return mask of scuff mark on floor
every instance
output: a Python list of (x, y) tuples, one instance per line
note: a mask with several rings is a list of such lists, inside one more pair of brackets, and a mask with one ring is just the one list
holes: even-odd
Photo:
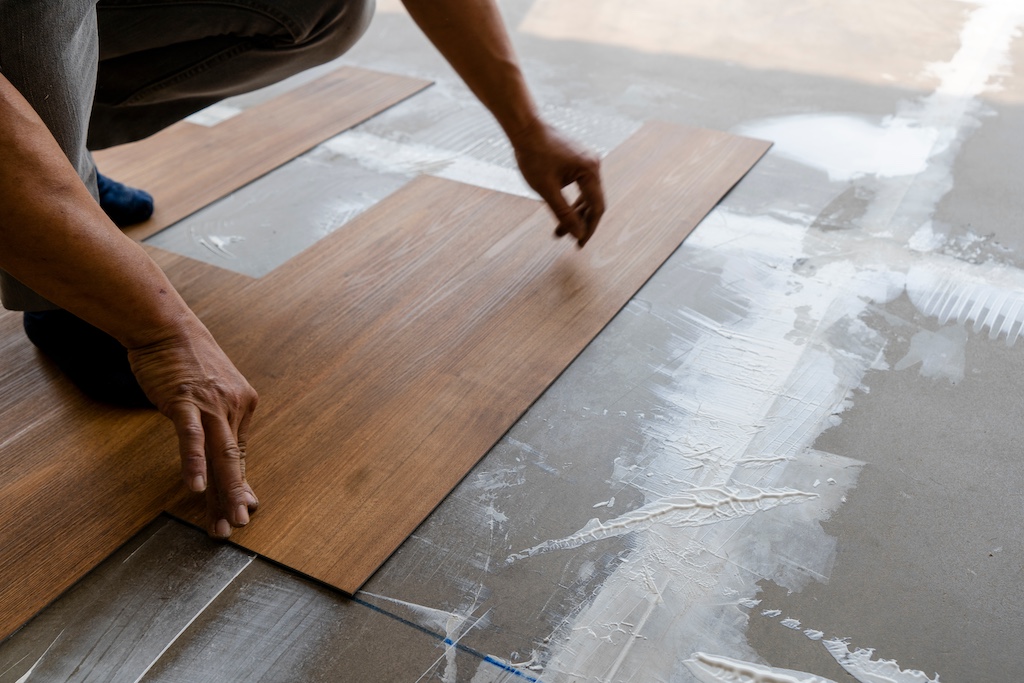
[(59, 641), (64, 632), (63, 628), (51, 643), (37, 660), (22, 677), (20, 677), (15, 683), (28, 683), (31, 676), (39, 665), (45, 658), (54, 645)]

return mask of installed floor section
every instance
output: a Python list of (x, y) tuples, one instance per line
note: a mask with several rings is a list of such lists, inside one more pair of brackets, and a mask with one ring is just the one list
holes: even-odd
[[(346, 227), (264, 278), (253, 280), (178, 256), (156, 253), (157, 260), (242, 371), (260, 391), (266, 417), (251, 434), (248, 477), (265, 503), (254, 523), (233, 535), (236, 543), (348, 593), (356, 591), (622, 307), (717, 202), (765, 152), (768, 143), (700, 129), (650, 123), (605, 160), (605, 181), (611, 206), (601, 230), (582, 253), (566, 240), (552, 241), (547, 208), (532, 200), (429, 177), (419, 178)], [(175, 498), (174, 443), (160, 419), (145, 413), (126, 415), (82, 405), (62, 410), (52, 398), (50, 382), (39, 382), (37, 363), (25, 363), (38, 389), (13, 366), (5, 401), (12, 409), (45, 403), (55, 406), (44, 418), (10, 420), (4, 438), (5, 496), (13, 502), (5, 511), (2, 565), (6, 631), (11, 630), (146, 523)], [(200, 495), (169, 509), (202, 527), (204, 522)], [(12, 317), (7, 315), (8, 337), (18, 337)], [(117, 463), (133, 462), (118, 475)]]
[(342, 131), (360, 123), (428, 86), (427, 81), (351, 67), (343, 67), (260, 106), (252, 107), (212, 127), (180, 122), (144, 140), (95, 153), (96, 164), (108, 176), (134, 187), (146, 188), (154, 197), (156, 207), (152, 218), (125, 230), (134, 239), (144, 239), (270, 171)]
[[(1018, 2), (931, 0), (677, 2), (673, 0), (500, 0), (529, 80), (548, 119), (596, 149), (613, 149), (644, 121), (655, 119), (730, 131), (771, 130), (775, 145), (646, 285), (350, 601), (256, 558), (232, 578), (249, 556), (207, 541), (201, 532), (169, 519), (89, 575), (87, 600), (75, 590), (0, 647), (0, 683), (15, 683), (40, 659), (36, 680), (137, 680), (152, 661), (110, 673), (136, 647), (157, 660), (142, 681), (540, 681), (701, 682), (686, 663), (698, 652), (742, 661), (767, 680), (766, 668), (791, 669), (793, 678), (867, 682), (879, 678), (849, 673), (822, 641), (846, 637), (848, 649), (875, 648), (869, 658), (927, 672), (903, 680), (1004, 681), (1019, 679), (1024, 618), (1024, 480), (1020, 459), (1024, 342), (1009, 343), (1024, 286), (1024, 149), (1024, 51)], [(161, 234), (159, 244), (256, 277), (280, 265), (281, 243), (305, 229), (311, 242), (358, 202), (345, 192), (365, 190), (375, 200), (424, 173), (479, 182), (515, 174), (514, 159), (496, 126), (392, 0), (380, 0), (374, 25), (344, 63), (432, 80), (436, 85)], [(661, 523), (508, 562), (532, 547), (578, 534), (595, 517), (610, 526), (636, 519), (660, 501), (685, 495), (710, 474), (818, 493), (819, 499), (702, 527), (680, 528)], [(928, 306), (928, 280), (938, 282), (934, 302), (956, 298), (952, 319)], [(1011, 323), (984, 326), (984, 300), (990, 296)], [(228, 104), (245, 109), (280, 93), (294, 82)], [(146, 615), (170, 615), (174, 602), (184, 607), (164, 629)]]

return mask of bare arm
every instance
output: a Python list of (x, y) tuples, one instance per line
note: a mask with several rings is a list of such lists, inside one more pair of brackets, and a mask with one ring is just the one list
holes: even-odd
[(248, 421), (257, 400), (255, 393), (143, 249), (120, 232), (98, 206), (45, 126), (19, 92), (0, 73), (0, 267), (44, 297), (108, 333), (129, 349), (129, 358), (140, 385), (159, 410), (174, 422), (179, 439), (183, 478), (192, 491), (206, 491), (211, 534), (226, 537), (233, 526), (245, 524), (257, 501), (244, 476), (245, 438)]
[[(511, 142), (524, 177), (549, 205), (559, 222), (557, 235), (572, 234), (582, 247), (594, 232), (604, 211), (604, 199), (597, 158), (581, 149), (542, 121), (524, 79), (502, 19), (494, 0), (402, 0), (414, 20), (483, 104), (493, 113)], [(562, 194), (561, 189), (573, 183), (579, 184), (580, 196), (570, 208)]]

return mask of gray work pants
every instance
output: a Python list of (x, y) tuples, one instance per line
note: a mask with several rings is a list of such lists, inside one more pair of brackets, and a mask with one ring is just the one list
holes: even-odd
[[(260, 88), (341, 55), (357, 41), (368, 25), (373, 12), (374, 0), (51, 0), (0, 0), (0, 71), (34, 107), (95, 198), (96, 172), (89, 151), (141, 139), (223, 98)], [(49, 310), (55, 306), (0, 270), (0, 300), (9, 310)]]

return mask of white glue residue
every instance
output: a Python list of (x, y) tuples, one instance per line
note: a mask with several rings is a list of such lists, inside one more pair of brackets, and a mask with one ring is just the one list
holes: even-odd
[(517, 170), (478, 160), (464, 154), (422, 144), (398, 142), (356, 130), (349, 130), (324, 143), (323, 147), (354, 160), (367, 169), (378, 172), (408, 175), (427, 174), (484, 188), (535, 199), (539, 198), (522, 178)]
[(924, 171), (938, 141), (938, 131), (919, 127), (906, 120), (890, 117), (876, 124), (853, 115), (827, 114), (783, 117), (764, 120), (740, 127), (737, 131), (742, 135), (769, 140), (775, 144), (770, 152), (827, 172), (830, 181), (845, 182), (869, 175), (887, 177), (914, 175)]
[(477, 618), (473, 615), (477, 602), (467, 612), (450, 612), (372, 593), (361, 593), (361, 595), (385, 601), (401, 607), (415, 615), (421, 626), (444, 633), (444, 653), (427, 669), (430, 673), (444, 659), (445, 667), (439, 676), (442, 683), (454, 683), (457, 679), (457, 644), (465, 635), (485, 622), (489, 614), (489, 610)]
[(902, 670), (894, 660), (872, 659), (873, 649), (858, 649), (851, 652), (847, 643), (840, 640), (823, 641), (823, 645), (836, 660), (847, 672), (861, 683), (939, 683), (938, 675), (933, 678), (928, 677), (925, 673), (917, 670)]
[(936, 90), (927, 97), (902, 104), (895, 114), (877, 122), (853, 115), (825, 113), (776, 118), (745, 124), (738, 132), (775, 141), (772, 152), (826, 172), (831, 180), (846, 182), (868, 178), (874, 193), (873, 205), (863, 219), (863, 228), (877, 234), (889, 234), (906, 241), (916, 234), (915, 246), (922, 246), (927, 234), (918, 232), (931, 218), (939, 199), (953, 187), (952, 165), (966, 135), (978, 127), (983, 105), (977, 96), (999, 86), (994, 80), (1008, 71), (1010, 46), (1024, 17), (1024, 5), (1017, 0), (974, 0), (976, 6), (960, 34), (961, 47), (949, 62), (929, 65), (928, 74), (942, 79)]
[(697, 652), (684, 662), (696, 678), (703, 683), (834, 683), (834, 681), (807, 673), (775, 668), (722, 656)]
[(200, 237), (194, 237), (198, 243), (207, 249), (215, 255), (232, 259), (238, 257), (228, 249), (229, 245), (244, 241), (245, 237), (234, 235), (227, 236), (211, 235), (207, 235)]
[[(569, 624), (554, 634), (544, 680), (680, 679), (678, 644), (748, 659), (754, 656), (745, 640), (745, 623), (718, 600), (725, 588), (753, 597), (760, 576), (794, 592), (811, 580), (827, 581), (836, 548), (819, 523), (843, 502), (856, 477), (857, 464), (809, 449), (821, 431), (836, 423), (870, 368), (884, 368), (885, 338), (861, 321), (870, 302), (884, 305), (905, 292), (927, 315), (957, 315), (1014, 339), (1024, 312), (1015, 303), (1023, 290), (1016, 271), (995, 282), (987, 278), (992, 267), (970, 265), (933, 250), (942, 245), (929, 224), (939, 202), (952, 186), (952, 166), (964, 138), (979, 125), (979, 95), (1006, 63), (1006, 51), (1024, 12), (1024, 3), (993, 0), (974, 9), (961, 35), (962, 46), (944, 68), (931, 68), (943, 81), (933, 95), (904, 105), (890, 118), (874, 122), (838, 114), (767, 121), (780, 150), (798, 155), (833, 178), (863, 185), (867, 199), (856, 232), (809, 230), (815, 217), (787, 214), (747, 216), (720, 208), (710, 214), (688, 240), (685, 266), (693, 273), (714, 273), (715, 280), (700, 280), (704, 298), (719, 304), (673, 311), (668, 321), (678, 340), (678, 366), (650, 368), (665, 379), (658, 397), (662, 420), (647, 420), (641, 471), (616, 462), (616, 479), (644, 493), (645, 507), (695, 488), (753, 485), (760, 488), (791, 486), (790, 475), (821, 498), (719, 523), (687, 528), (651, 523), (633, 535), (628, 555)], [(801, 146), (809, 131), (819, 133), (820, 150)], [(931, 269), (951, 281), (925, 281), (922, 269)], [(579, 541), (607, 527), (599, 524), (574, 536)], [(965, 289), (963, 277), (989, 287)], [(931, 346), (918, 344), (922, 365)], [(722, 311), (736, 311), (736, 319), (722, 318)], [(831, 484), (813, 490), (814, 480)], [(851, 138), (862, 150), (848, 149)]]
[[(670, 262), (690, 292), (688, 307), (679, 307), (668, 294), (656, 301), (656, 285), (644, 295), (669, 331), (664, 357), (678, 360), (650, 367), (652, 410), (637, 411), (644, 437), (640, 452), (616, 460), (613, 485), (630, 485), (645, 496), (637, 510), (604, 522), (594, 521), (570, 536), (537, 544), (532, 551), (571, 547), (631, 530), (629, 547), (597, 592), (553, 633), (543, 678), (547, 681), (689, 680), (691, 674), (705, 681), (815, 681), (823, 678), (743, 662), (757, 657), (746, 641), (741, 598), (756, 596), (758, 580), (770, 579), (786, 590), (799, 591), (811, 580), (828, 581), (836, 544), (820, 524), (844, 502), (861, 464), (811, 448), (821, 432), (839, 422), (870, 369), (884, 369), (887, 338), (863, 322), (866, 314), (906, 293), (918, 308), (944, 322), (969, 320), (1011, 341), (1020, 334), (1022, 274), (1009, 268), (994, 278), (996, 266), (967, 264), (937, 250), (944, 244), (930, 224), (939, 202), (952, 186), (952, 165), (964, 139), (979, 125), (978, 98), (1005, 65), (1008, 46), (1024, 14), (1020, 0), (988, 0), (971, 11), (959, 49), (948, 64), (930, 69), (943, 80), (934, 94), (902, 105), (891, 117), (875, 121), (841, 114), (775, 119), (743, 129), (749, 135), (770, 129), (778, 150), (863, 190), (862, 216), (852, 230), (814, 230), (815, 216), (759, 210), (755, 217), (719, 207), (689, 237), (684, 255)], [(653, 523), (650, 512), (675, 513), (666, 503), (695, 491), (814, 490), (818, 497), (697, 525)], [(913, 349), (924, 369), (951, 374), (937, 340), (921, 338)], [(727, 653), (730, 658), (708, 655), (680, 664), (679, 643), (698, 651)], [(867, 675), (863, 656), (857, 655), (858, 677)], [(814, 641), (825, 634), (809, 629), (802, 633)], [(895, 683), (924, 683), (924, 679), (895, 678)], [(809, 136), (820, 149), (803, 146)]]
[(206, 127), (212, 127), (243, 112), (241, 108), (221, 102), (212, 105), (193, 114), (183, 119), (188, 122)]
[(965, 364), (965, 350), (968, 336), (966, 331), (962, 326), (954, 325), (937, 331), (921, 330), (912, 337), (909, 352), (893, 367), (897, 372), (921, 363), (920, 373), (923, 376), (935, 379), (942, 378), (949, 380), (953, 385), (959, 383), (964, 378)]
[(954, 322), (960, 325), (972, 321), (975, 333), (987, 328), (989, 338), (993, 340), (1003, 336), (1008, 347), (1012, 346), (1024, 331), (1024, 271), (993, 263), (975, 265), (949, 259), (943, 263), (933, 262), (923, 263), (911, 268), (907, 275), (907, 292), (911, 300), (923, 314), (937, 318), (943, 324)]
[[(875, 650), (862, 648), (851, 651), (846, 640), (835, 638), (823, 640), (824, 632), (807, 628), (803, 633), (811, 641), (819, 641), (845, 670), (860, 683), (939, 683), (938, 674), (934, 679), (928, 678), (922, 671), (901, 669), (895, 661), (882, 659), (876, 660), (871, 659)], [(777, 622), (783, 626), (798, 630), (800, 622), (790, 619)]]
[(945, 237), (936, 233), (933, 225), (931, 221), (927, 221), (909, 238), (907, 246), (914, 251), (923, 252), (930, 252), (938, 250), (945, 245), (946, 241)]
[[(673, 311), (673, 328), (679, 336), (679, 350), (666, 354), (680, 359), (678, 364), (653, 369), (662, 379), (654, 389), (661, 419), (644, 420), (646, 446), (640, 471), (618, 462), (615, 477), (643, 492), (647, 501), (633, 512), (538, 547), (543, 549), (586, 542), (597, 536), (634, 531), (630, 552), (566, 631), (555, 636), (544, 680), (616, 680), (612, 673), (649, 680), (670, 679), (681, 663), (675, 653), (678, 642), (713, 651), (732, 643), (731, 652), (746, 655), (742, 620), (735, 618), (736, 604), (720, 601), (722, 593), (753, 597), (760, 576), (799, 591), (812, 577), (827, 578), (835, 545), (820, 527), (857, 476), (859, 463), (808, 448), (882, 354), (884, 339), (856, 319), (866, 304), (858, 290), (835, 300), (848, 281), (847, 272), (824, 272), (796, 283), (791, 262), (801, 251), (807, 228), (763, 216), (752, 218), (717, 210), (710, 218), (715, 228), (692, 236), (693, 273), (720, 272), (719, 285), (708, 283), (708, 295), (726, 310), (744, 310), (742, 318), (718, 321), (695, 309)], [(841, 484), (822, 492), (808, 493), (815, 474), (834, 477)], [(794, 486), (784, 478), (799, 473), (803, 486)], [(678, 515), (677, 525), (651, 521)], [(800, 325), (804, 319), (828, 321), (825, 325)]]
[(816, 494), (788, 489), (758, 489), (754, 487), (722, 487), (689, 490), (679, 495), (662, 498), (604, 523), (594, 517), (581, 530), (565, 538), (547, 541), (508, 558), (509, 563), (543, 552), (575, 548), (591, 542), (651, 528), (655, 524), (663, 524), (670, 527), (691, 527), (707, 525), (751, 515), (782, 505), (805, 502), (817, 498)]
[(21, 677), (14, 683), (27, 683), (30, 677), (52, 648), (57, 642), (65, 631), (62, 629), (61, 631), (37, 660), (22, 677)]

